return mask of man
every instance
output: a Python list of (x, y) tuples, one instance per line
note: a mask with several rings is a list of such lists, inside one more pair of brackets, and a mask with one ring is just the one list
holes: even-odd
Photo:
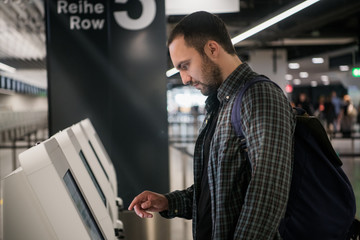
[(194, 184), (186, 190), (172, 192), (165, 195), (146, 191), (135, 197), (128, 209), (134, 210), (138, 216), (145, 218), (154, 216), (149, 212), (159, 212), (165, 218), (181, 217), (193, 220), (193, 239), (281, 239), (278, 230), (279, 224), (285, 213), (290, 186), (292, 169), (292, 142), (295, 120), (290, 104), (280, 89), (268, 82), (258, 83), (249, 88), (243, 97), (241, 112), (242, 116), (242, 126), (247, 140), (248, 154), (251, 164), (246, 158), (246, 153), (241, 150), (239, 140), (231, 124), (231, 113), (235, 98), (243, 84), (257, 75), (246, 63), (242, 63), (237, 56), (224, 23), (218, 17), (206, 12), (196, 12), (184, 18), (173, 30), (168, 41), (169, 51), (173, 64), (180, 72), (184, 85), (192, 85), (208, 97), (206, 101), (206, 116), (195, 146), (194, 161)]

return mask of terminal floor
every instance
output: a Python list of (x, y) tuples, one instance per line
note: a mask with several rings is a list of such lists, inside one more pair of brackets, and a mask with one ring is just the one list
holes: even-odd
[[(176, 143), (170, 145), (170, 186), (171, 190), (182, 189), (192, 184), (192, 159), (193, 143)], [(343, 169), (351, 181), (357, 200), (357, 217), (360, 218), (360, 156), (353, 156), (354, 157), (342, 157), (343, 165)], [(192, 239), (191, 234), (191, 220), (175, 219), (170, 222), (170, 235), (172, 240), (180, 240)], [(348, 154), (355, 153), (359, 155), (360, 151), (360, 139), (353, 140), (347, 139), (333, 139), (332, 143), (336, 151), (340, 154)], [(13, 161), (13, 155), (14, 153), (12, 149), (8, 149), (0, 148), (0, 178), (3, 178), (14, 170)], [(26, 150), (27, 142), (18, 141), (17, 145), (21, 147), (15, 150), (16, 162), (16, 169), (19, 165), (17, 158), (18, 154)], [(2, 238), (2, 224), (0, 224), (0, 240), (4, 240)], [(3, 204), (1, 195), (2, 191), (0, 184), (0, 205)], [(10, 143), (0, 142), (1, 147)], [(0, 218), (1, 216), (1, 212), (2, 206), (0, 206)], [(0, 219), (0, 223), (2, 223), (2, 219)]]

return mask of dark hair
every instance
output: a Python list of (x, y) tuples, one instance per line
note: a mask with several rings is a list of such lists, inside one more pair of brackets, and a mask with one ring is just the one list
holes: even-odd
[(179, 36), (184, 36), (185, 42), (189, 47), (193, 47), (202, 55), (204, 55), (204, 47), (208, 40), (213, 40), (220, 44), (227, 53), (234, 55), (236, 52), (232, 43), (224, 22), (218, 17), (210, 13), (203, 11), (199, 11), (186, 16), (177, 24), (170, 34), (168, 41), (169, 46), (175, 38)]

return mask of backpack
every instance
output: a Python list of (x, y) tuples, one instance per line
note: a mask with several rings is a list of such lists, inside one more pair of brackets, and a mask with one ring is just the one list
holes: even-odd
[[(356, 207), (355, 202), (355, 198), (352, 187), (347, 177), (341, 168), (342, 163), (332, 146), (326, 133), (322, 125), (318, 119), (314, 117), (308, 116), (304, 110), (297, 108), (293, 108), (296, 113), (296, 126), (294, 134), (294, 158), (292, 179), (287, 207), (284, 218), (280, 220), (279, 233), (284, 240), (304, 240), (357, 239), (359, 231), (359, 223), (355, 218)], [(241, 128), (241, 104), (243, 95), (250, 86), (258, 82), (271, 82), (280, 88), (278, 85), (263, 75), (259, 75), (245, 83), (244, 87), (240, 91), (235, 100), (231, 116), (231, 121), (237, 135), (241, 141), (241, 147), (246, 153), (246, 140)]]

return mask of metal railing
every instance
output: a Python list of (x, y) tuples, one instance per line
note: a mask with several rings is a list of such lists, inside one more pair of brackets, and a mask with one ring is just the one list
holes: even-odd
[[(17, 165), (17, 159), (16, 150), (25, 148), (25, 149), (29, 148), (38, 142), (44, 140), (47, 136), (39, 137), (37, 133), (39, 129), (47, 129), (48, 125), (48, 111), (0, 111), (0, 149), (8, 149), (12, 150), (12, 169), (15, 170)], [(27, 144), (18, 144), (19, 141), (25, 141)]]
[[(192, 155), (192, 153), (189, 153), (185, 146), (188, 144), (192, 144), (196, 141), (198, 134), (198, 130), (201, 125), (205, 115), (199, 115), (195, 116), (191, 114), (178, 113), (176, 114), (170, 115), (168, 119), (169, 123), (169, 144), (173, 147), (177, 149), (187, 155)], [(356, 141), (360, 140), (360, 130), (353, 130), (349, 137), (344, 137), (341, 132), (335, 132), (329, 133), (329, 137), (333, 145), (335, 140), (350, 141), (351, 147), (350, 152), (338, 152), (339, 157), (360, 157), (360, 152), (356, 149), (355, 145)], [(358, 129), (357, 127), (353, 129)]]

